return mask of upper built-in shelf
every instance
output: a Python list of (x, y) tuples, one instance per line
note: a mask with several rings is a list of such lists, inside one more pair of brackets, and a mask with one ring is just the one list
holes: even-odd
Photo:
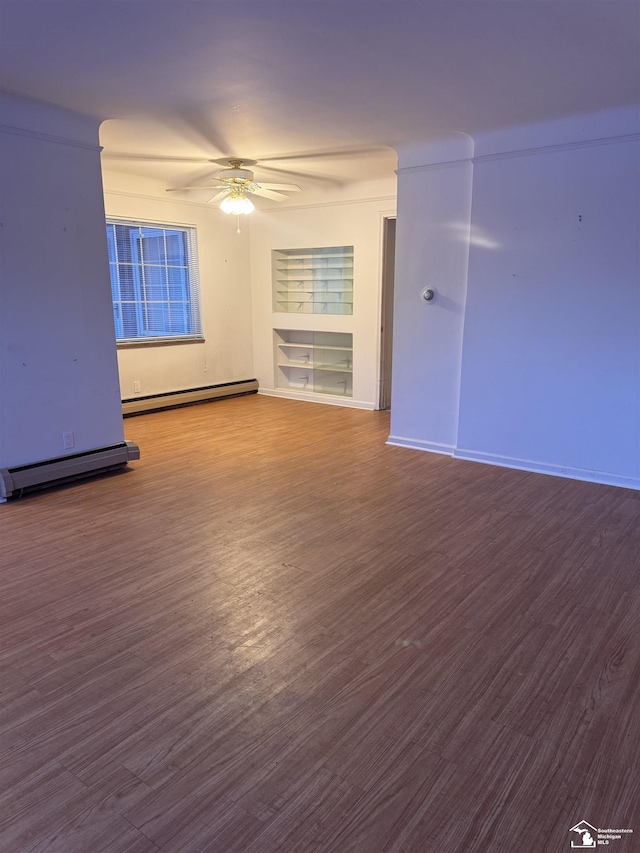
[(273, 250), (273, 310), (277, 312), (310, 314), (353, 314), (353, 246)]

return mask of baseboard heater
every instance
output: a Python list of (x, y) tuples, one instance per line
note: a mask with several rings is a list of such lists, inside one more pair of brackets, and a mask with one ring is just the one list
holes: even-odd
[(237, 382), (227, 383), (160, 394), (123, 399), (122, 404), (123, 413), (125, 417), (157, 410), (172, 408), (210, 401), (227, 397), (241, 396), (258, 392), (258, 383), (256, 378)]
[(119, 444), (77, 454), (43, 461), (18, 467), (0, 469), (0, 502), (2, 503), (15, 492), (57, 484), (122, 467), (130, 461), (140, 459), (139, 447), (133, 441), (125, 441)]

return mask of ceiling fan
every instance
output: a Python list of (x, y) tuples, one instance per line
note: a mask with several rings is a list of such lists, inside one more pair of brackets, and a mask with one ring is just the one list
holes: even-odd
[(277, 201), (282, 201), (290, 197), (285, 193), (301, 191), (300, 186), (293, 184), (269, 183), (254, 181), (254, 172), (244, 167), (256, 165), (257, 161), (237, 159), (223, 159), (210, 161), (227, 167), (210, 179), (210, 183), (196, 186), (168, 188), (167, 192), (208, 189), (219, 190), (216, 194), (209, 198), (208, 203), (222, 199), (220, 207), (225, 213), (238, 215), (247, 214), (254, 210), (254, 205), (246, 195), (251, 194)]

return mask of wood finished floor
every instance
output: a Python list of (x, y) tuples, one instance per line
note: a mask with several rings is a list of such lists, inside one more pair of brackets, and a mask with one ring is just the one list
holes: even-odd
[(583, 818), (597, 827), (634, 828), (636, 835), (610, 844), (615, 853), (640, 850), (640, 493), (491, 467), (385, 445), (388, 415), (254, 396), (128, 419), (125, 434), (140, 444), (143, 458), (125, 472), (25, 497), (0, 507), (2, 581), (0, 847), (3, 853), (295, 853), (461, 853), (566, 852), (572, 826)]

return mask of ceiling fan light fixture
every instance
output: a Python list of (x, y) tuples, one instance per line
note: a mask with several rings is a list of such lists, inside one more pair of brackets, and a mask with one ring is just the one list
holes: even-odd
[(255, 208), (252, 202), (243, 194), (242, 190), (234, 190), (220, 203), (220, 208), (224, 213), (238, 215), (251, 213)]

